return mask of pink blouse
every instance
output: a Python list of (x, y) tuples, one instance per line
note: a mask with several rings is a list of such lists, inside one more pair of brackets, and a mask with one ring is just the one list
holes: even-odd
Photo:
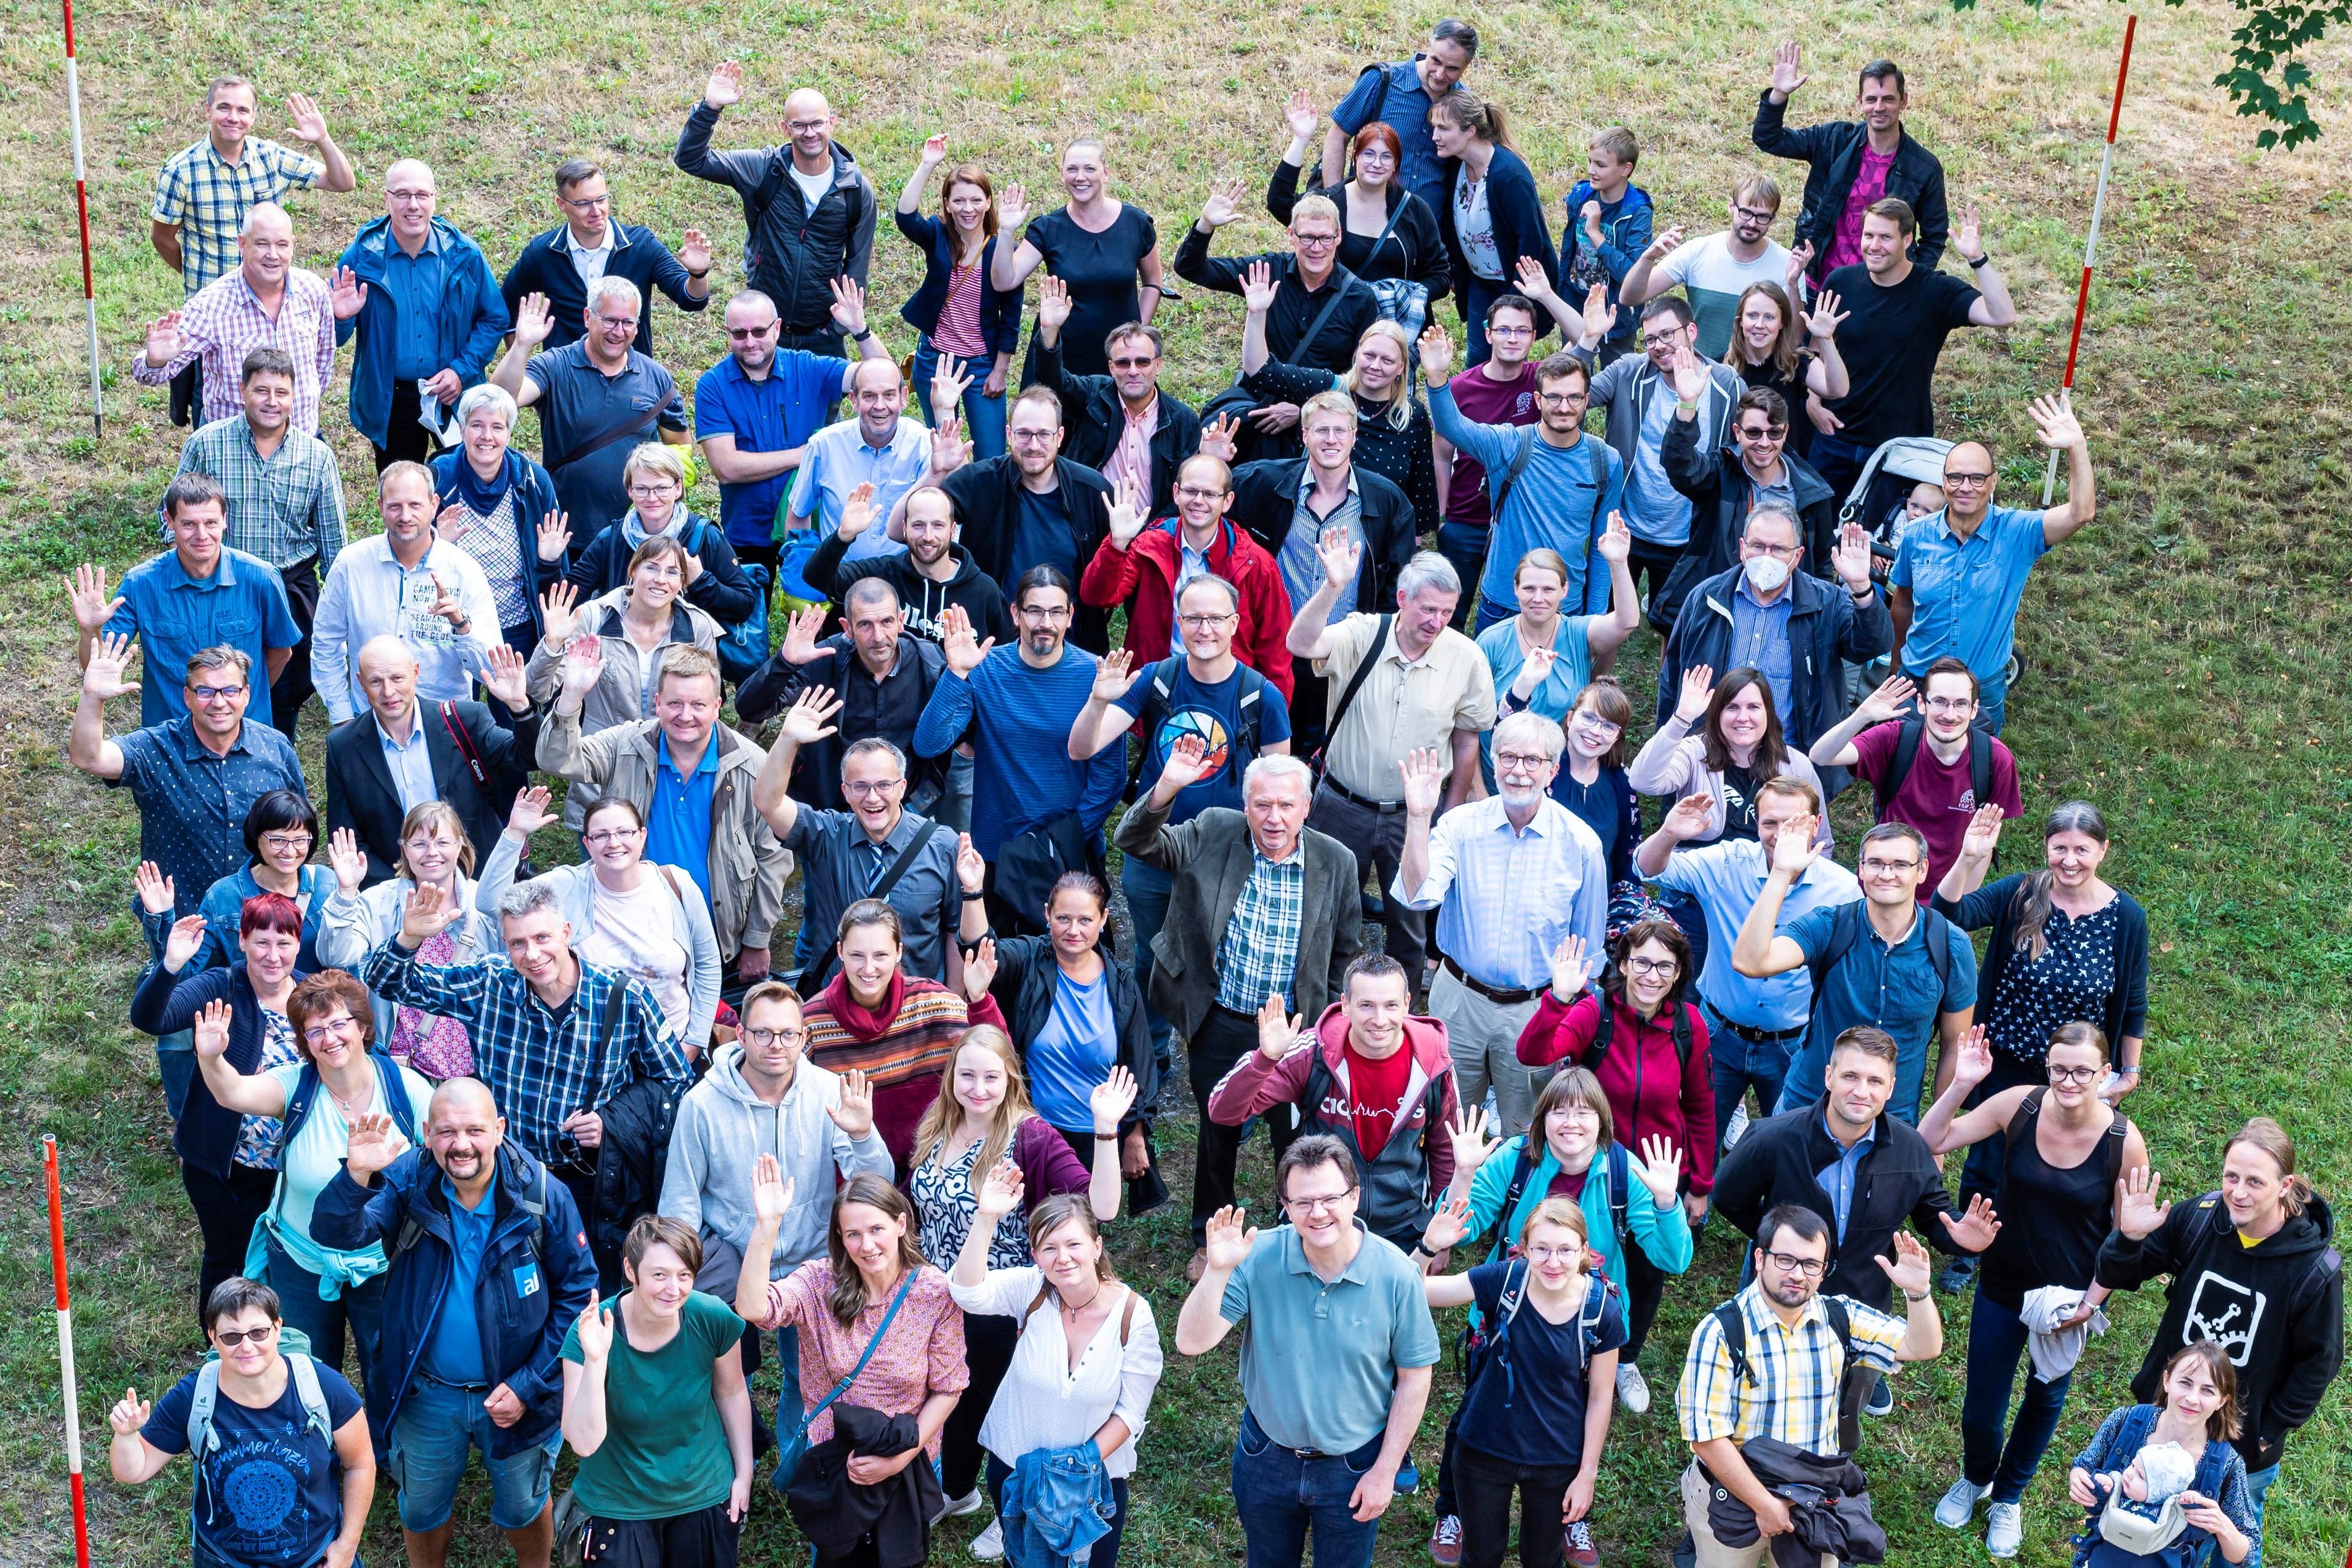
[[(932, 1394), (961, 1392), (969, 1384), (962, 1312), (952, 1301), (946, 1276), (934, 1267), (920, 1268), (884, 1340), (840, 1399), (892, 1416), (915, 1414)], [(767, 1310), (755, 1325), (767, 1330), (791, 1323), (799, 1329), (799, 1374), (803, 1411), (813, 1409), (853, 1370), (888, 1308), (888, 1298), (867, 1305), (845, 1329), (834, 1315), (827, 1301), (835, 1279), (829, 1260), (815, 1260), (802, 1266), (782, 1281), (769, 1282)], [(812, 1421), (806, 1437), (812, 1447), (833, 1436), (833, 1411), (829, 1408)], [(935, 1458), (940, 1444), (935, 1433), (926, 1449)]]

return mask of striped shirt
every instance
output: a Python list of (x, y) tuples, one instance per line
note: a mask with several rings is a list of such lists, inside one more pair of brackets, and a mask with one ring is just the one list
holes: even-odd
[(247, 214), (257, 203), (280, 202), (290, 191), (313, 185), (326, 172), (324, 163), (267, 138), (247, 137), (237, 164), (226, 163), (209, 138), (198, 141), (169, 160), (159, 172), (151, 216), (154, 222), (179, 226), (184, 297), (192, 297), (216, 279), (238, 268), (237, 238)]
[(980, 309), (982, 293), (982, 277), (978, 265), (955, 267), (951, 273), (948, 294), (931, 335), (934, 347), (943, 355), (952, 355), (960, 360), (978, 361), (992, 358), (980, 330)]
[(862, 1069), (876, 1090), (925, 1080), (936, 1084), (970, 1022), (966, 1001), (961, 994), (932, 980), (907, 977), (896, 982), (903, 987), (902, 998), (885, 1033), (869, 1037), (856, 1033), (834, 1013), (824, 993), (803, 1004), (803, 1021), (808, 1031), (807, 1058), (838, 1075)]
[(1236, 899), (1217, 952), (1218, 1005), (1244, 1014), (1255, 1014), (1272, 993), (1281, 992), (1287, 999), (1295, 978), (1298, 939), (1303, 919), (1304, 853), (1302, 841), (1284, 861), (1274, 862), (1254, 849), (1254, 871)]
[[(1741, 1380), (1732, 1371), (1727, 1341), (1712, 1312), (1701, 1320), (1691, 1339), (1676, 1396), (1682, 1437), (1690, 1444), (1726, 1438), (1740, 1443), (1764, 1436), (1823, 1457), (1838, 1454), (1838, 1405), (1844, 1362), (1819, 1297), (1810, 1301), (1794, 1329), (1785, 1328), (1753, 1281), (1733, 1298), (1746, 1322), (1745, 1355), (1753, 1382)], [(1881, 1370), (1891, 1371), (1907, 1331), (1907, 1321), (1840, 1297), (1850, 1320), (1853, 1346)]]
[[(178, 473), (202, 473), (216, 480), (227, 494), (226, 545), (283, 570), (310, 558), (330, 567), (346, 543), (346, 513), (338, 462), (332, 450), (315, 435), (289, 427), (274, 451), (265, 457), (257, 448), (247, 419), (242, 413), (203, 425), (189, 438), (181, 454)], [(170, 540), (167, 522), (163, 536)]]
[(277, 317), (273, 319), (252, 291), (240, 268), (233, 268), (189, 298), (180, 314), (180, 351), (162, 368), (150, 367), (142, 350), (132, 358), (132, 380), (144, 386), (166, 386), (191, 362), (203, 361), (204, 422), (208, 423), (241, 415), (242, 365), (249, 350), (266, 346), (285, 350), (293, 360), (296, 374), (291, 428), (316, 436), (322, 395), (331, 373), (336, 326), (327, 284), (315, 274), (299, 267), (289, 267)]

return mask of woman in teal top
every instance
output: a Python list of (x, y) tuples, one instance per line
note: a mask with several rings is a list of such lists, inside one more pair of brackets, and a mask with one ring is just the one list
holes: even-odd
[(632, 1288), (608, 1304), (591, 1300), (564, 1339), (562, 1431), (582, 1460), (573, 1490), (589, 1518), (585, 1559), (609, 1568), (734, 1568), (740, 1523), (749, 1509), (752, 1470), (752, 1412), (739, 1348), (745, 1322), (717, 1299), (691, 1289), (703, 1253), (697, 1230), (673, 1219), (649, 1214), (637, 1219), (623, 1243), (624, 1271)]
[[(1558, 722), (1571, 711), (1577, 695), (1639, 624), (1639, 600), (1626, 562), (1632, 537), (1619, 514), (1612, 513), (1608, 530), (1592, 547), (1608, 561), (1612, 589), (1610, 614), (1563, 616), (1560, 612), (1569, 580), (1568, 563), (1556, 550), (1546, 548), (1530, 550), (1517, 562), (1512, 580), (1520, 612), (1489, 627), (1475, 639), (1490, 667), (1498, 701), (1497, 718), (1525, 709)], [(1482, 749), (1492, 789), (1490, 739), (1482, 736)]]

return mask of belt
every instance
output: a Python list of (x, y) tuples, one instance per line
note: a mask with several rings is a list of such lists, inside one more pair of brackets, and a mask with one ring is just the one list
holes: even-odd
[(1543, 990), (1543, 987), (1513, 988), (1490, 986), (1471, 976), (1457, 963), (1449, 956), (1441, 955), (1441, 967), (1472, 991), (1495, 1003), (1505, 1006), (1517, 1005), (1538, 997)]
[(1354, 792), (1327, 775), (1322, 781), (1323, 785), (1345, 800), (1384, 816), (1401, 813), (1406, 810), (1403, 801), (1381, 801), (1372, 800)]
[(1270, 1445), (1303, 1461), (1308, 1461), (1346, 1458), (1348, 1455), (1307, 1448), (1293, 1448), (1273, 1439), (1245, 1409), (1244, 1416), (1250, 1419), (1251, 1425), (1256, 1425), (1262, 1435), (1265, 1435)]
[(1723, 1026), (1736, 1036), (1750, 1043), (1760, 1044), (1776, 1044), (1801, 1038), (1807, 1032), (1808, 1026), (1802, 1025), (1781, 1030), (1765, 1030), (1740, 1024), (1727, 1019), (1723, 1019), (1717, 1014)]
[(488, 1382), (469, 1383), (456, 1383), (436, 1376), (420, 1369), (415, 1375), (421, 1380), (457, 1391), (487, 1395), (495, 1385)]

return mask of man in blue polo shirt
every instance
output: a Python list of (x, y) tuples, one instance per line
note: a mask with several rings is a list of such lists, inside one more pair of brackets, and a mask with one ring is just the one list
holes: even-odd
[(1818, 907), (1783, 925), (1780, 915), (1790, 889), (1817, 857), (1809, 824), (1777, 840), (1774, 864), (1732, 950), (1733, 968), (1750, 978), (1762, 978), (1801, 968), (1819, 974), (1806, 1041), (1790, 1063), (1777, 1110), (1785, 1113), (1814, 1103), (1836, 1040), (1852, 1027), (1871, 1026), (1889, 1035), (1898, 1048), (1889, 1113), (1916, 1126), (1930, 1037), (1939, 1037), (1938, 1089), (1948, 1083), (1977, 1000), (1977, 967), (1967, 934), (1916, 901), (1930, 866), (1924, 835), (1908, 823), (1888, 821), (1873, 826), (1862, 839), (1857, 861), (1864, 902), (1849, 914), (1843, 905)]
[[(1658, 831), (1642, 842), (1635, 856), (1638, 873), (1662, 888), (1685, 894), (1698, 904), (1706, 924), (1709, 948), (1697, 983), (1706, 1026), (1718, 1129), (1727, 1129), (1748, 1088), (1755, 1089), (1759, 1115), (1770, 1115), (1778, 1103), (1793, 1051), (1807, 1030), (1812, 1009), (1812, 981), (1801, 969), (1753, 979), (1736, 969), (1733, 957), (1739, 934), (1768, 884), (1776, 844), (1788, 832), (1811, 833), (1822, 802), (1811, 785), (1782, 774), (1758, 787), (1756, 840), (1724, 840), (1693, 848), (1679, 847), (1706, 832), (1714, 797), (1706, 791), (1684, 797), (1670, 810)], [(1862, 892), (1853, 874), (1828, 859), (1812, 858), (1789, 885), (1780, 904), (1782, 921), (1859, 899)]]
[(1938, 657), (1953, 656), (1966, 663), (1980, 682), (1977, 727), (1996, 737), (2002, 729), (2016, 615), (2029, 572), (2039, 557), (2091, 521), (2095, 510), (2095, 479), (2084, 433), (2065, 392), (2034, 400), (2028, 409), (2042, 445), (2067, 455), (2068, 500), (2043, 511), (1994, 507), (1997, 467), (1987, 446), (1965, 441), (1950, 448), (1944, 461), (1945, 509), (1917, 521), (1904, 534), (1888, 580), (1899, 667), (1916, 681)]
[(1405, 189), (1420, 194), (1440, 212), (1452, 193), (1426, 123), (1431, 106), (1458, 84), (1475, 58), (1478, 46), (1477, 31), (1471, 23), (1449, 18), (1435, 24), (1424, 50), (1411, 59), (1364, 68), (1348, 95), (1332, 110), (1322, 153), (1322, 184), (1336, 189), (1348, 178), (1348, 162), (1352, 137), (1366, 124), (1379, 120), (1391, 127), (1402, 146), (1402, 161), (1397, 178)]
[[(119, 598), (107, 598), (102, 570), (83, 564), (68, 588), (79, 630), (78, 662), (86, 669), (101, 632), (137, 639), (149, 674), (142, 687), (142, 725), (153, 726), (187, 714), (176, 674), (200, 648), (232, 646), (273, 681), (289, 662), (303, 633), (293, 619), (279, 574), (272, 565), (222, 544), (226, 526), (226, 493), (212, 476), (193, 471), (177, 476), (164, 494), (163, 507), (174, 543), (173, 550), (133, 568), (123, 577)], [(248, 716), (265, 725), (273, 721), (266, 682), (252, 694)]]
[[(811, 437), (831, 422), (833, 407), (848, 391), (856, 362), (781, 347), (781, 319), (773, 301), (763, 292), (746, 288), (729, 301), (723, 315), (730, 354), (698, 379), (694, 411), (696, 439), (720, 488), (721, 524), (739, 560), (761, 561), (773, 570), (780, 562), (777, 516)], [(834, 278), (834, 324), (856, 342), (862, 359), (888, 359), (888, 349), (865, 320), (865, 293), (852, 278)]]

